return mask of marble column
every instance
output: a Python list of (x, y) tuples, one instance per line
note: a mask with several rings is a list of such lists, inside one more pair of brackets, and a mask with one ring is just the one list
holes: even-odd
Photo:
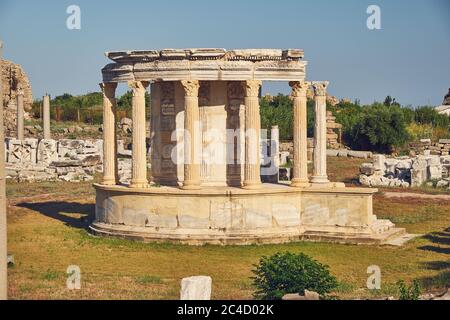
[(295, 187), (309, 187), (307, 161), (307, 91), (310, 84), (304, 81), (288, 82), (292, 89), (291, 95), (293, 103), (293, 117), (294, 121), (293, 132), (293, 144), (294, 160), (293, 175), (290, 186)]
[(116, 147), (116, 118), (115, 113), (116, 101), (115, 94), (117, 83), (101, 83), (100, 85), (103, 95), (103, 178), (102, 185), (113, 185), (117, 184), (116, 175), (117, 162)]
[(326, 123), (326, 89), (329, 83), (324, 81), (322, 82), (313, 82), (315, 105), (315, 114), (314, 137), (314, 154), (313, 158), (314, 166), (313, 175), (310, 181), (314, 184), (324, 184), (329, 183), (327, 175), (327, 141), (326, 136), (327, 132)]
[(43, 98), (43, 131), (44, 139), (51, 139), (50, 122), (50, 97), (49, 95), (45, 95)]
[(243, 188), (248, 189), (256, 189), (261, 187), (260, 166), (260, 119), (259, 92), (261, 85), (261, 81), (253, 80), (248, 80), (243, 83), (245, 92), (245, 152), (244, 175)]
[[(6, 204), (5, 181), (5, 144), (3, 143), (4, 139), (4, 113), (3, 102), (2, 79), (2, 72), (0, 72), (0, 141), (2, 142), (0, 145), (0, 300), (7, 300), (7, 225)], [(2, 65), (2, 43), (0, 40), (0, 70), (2, 70), (1, 63)]]
[(130, 186), (132, 188), (144, 188), (148, 186), (147, 173), (146, 144), (146, 133), (145, 96), (146, 88), (149, 83), (144, 81), (130, 81), (129, 85), (132, 90), (133, 95), (132, 100), (132, 164), (132, 176)]
[(185, 109), (184, 118), (184, 179), (182, 187), (184, 189), (190, 190), (195, 189), (200, 189), (200, 170), (199, 151), (200, 153), (199, 114), (198, 96), (199, 86), (199, 81), (195, 80), (182, 80), (181, 83), (183, 87), (185, 95), (184, 96), (184, 105)]
[(23, 89), (19, 86), (17, 93), (17, 139), (19, 140), (23, 140), (24, 138), (24, 107), (23, 103), (24, 99), (24, 93)]

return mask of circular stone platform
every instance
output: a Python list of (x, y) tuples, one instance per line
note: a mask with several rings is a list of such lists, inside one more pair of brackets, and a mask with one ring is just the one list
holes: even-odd
[(295, 188), (282, 184), (263, 184), (262, 189), (252, 190), (230, 187), (206, 187), (200, 190), (181, 190), (175, 187), (152, 187), (141, 189), (133, 189), (126, 186), (109, 186), (94, 184), (97, 194), (95, 220), (89, 228), (95, 234), (122, 237), (147, 241), (171, 241), (197, 245), (206, 243), (221, 244), (279, 243), (304, 239), (342, 242), (379, 244), (400, 234), (405, 230), (396, 228), (388, 220), (377, 220), (372, 213), (372, 195), (377, 189), (332, 187), (318, 188)]

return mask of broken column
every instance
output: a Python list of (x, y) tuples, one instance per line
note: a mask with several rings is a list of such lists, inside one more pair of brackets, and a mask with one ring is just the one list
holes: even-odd
[(49, 95), (45, 95), (43, 98), (43, 129), (44, 139), (51, 139), (50, 124), (50, 97)]

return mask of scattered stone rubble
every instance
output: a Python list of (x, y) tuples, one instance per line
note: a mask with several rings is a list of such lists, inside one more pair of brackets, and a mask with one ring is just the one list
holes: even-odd
[(426, 155), (420, 155), (413, 158), (406, 156), (390, 158), (380, 154), (373, 155), (373, 163), (363, 163), (360, 167), (360, 173), (359, 180), (362, 185), (374, 187), (418, 187), (425, 183), (440, 188), (449, 186), (450, 156)]
[(92, 180), (95, 173), (102, 171), (102, 140), (83, 140), (61, 139), (61, 140), (28, 138), (23, 140), (11, 138), (5, 138), (6, 162), (6, 178), (12, 179), (21, 182), (50, 181), (72, 181), (72, 182)]

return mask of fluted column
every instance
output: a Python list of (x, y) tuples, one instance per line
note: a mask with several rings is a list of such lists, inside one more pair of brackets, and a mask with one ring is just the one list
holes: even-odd
[(46, 94), (43, 99), (43, 131), (44, 139), (51, 139), (50, 120), (50, 96)]
[(198, 99), (199, 81), (195, 80), (183, 80), (181, 83), (184, 89), (185, 94), (184, 99), (185, 103), (184, 126), (184, 179), (182, 189), (200, 189), (200, 172), (199, 153), (200, 149), (199, 132), (199, 112)]
[(325, 82), (313, 82), (315, 105), (315, 115), (314, 138), (314, 166), (313, 175), (310, 181), (315, 184), (325, 184), (329, 182), (327, 175), (327, 168), (326, 149), (327, 145), (326, 140), (326, 135), (327, 131), (326, 126), (326, 89), (329, 83), (324, 81)]
[(23, 89), (19, 86), (17, 93), (17, 139), (19, 140), (23, 140), (24, 138), (24, 108), (23, 103), (24, 97), (24, 93)]
[(255, 189), (261, 187), (260, 168), (260, 121), (259, 90), (261, 85), (261, 81), (254, 80), (250, 80), (243, 83), (245, 91), (245, 154), (244, 175), (243, 188), (248, 189)]
[(113, 185), (117, 184), (116, 175), (116, 169), (117, 165), (116, 160), (116, 143), (115, 139), (116, 135), (116, 123), (115, 110), (116, 104), (115, 91), (118, 83), (101, 83), (100, 85), (103, 95), (103, 179), (102, 184), (107, 185)]
[(130, 185), (131, 188), (144, 188), (148, 185), (147, 174), (146, 145), (146, 130), (145, 126), (146, 122), (145, 109), (145, 97), (146, 87), (148, 86), (148, 82), (140, 81), (132, 81), (128, 83), (132, 91), (133, 95), (132, 100), (132, 120), (133, 124), (132, 133), (132, 177)]
[(307, 163), (307, 91), (310, 83), (305, 82), (295, 81), (289, 83), (292, 89), (291, 95), (293, 102), (293, 116), (294, 120), (293, 133), (293, 145), (294, 159), (293, 176), (291, 180), (291, 187), (304, 187), (309, 186)]

